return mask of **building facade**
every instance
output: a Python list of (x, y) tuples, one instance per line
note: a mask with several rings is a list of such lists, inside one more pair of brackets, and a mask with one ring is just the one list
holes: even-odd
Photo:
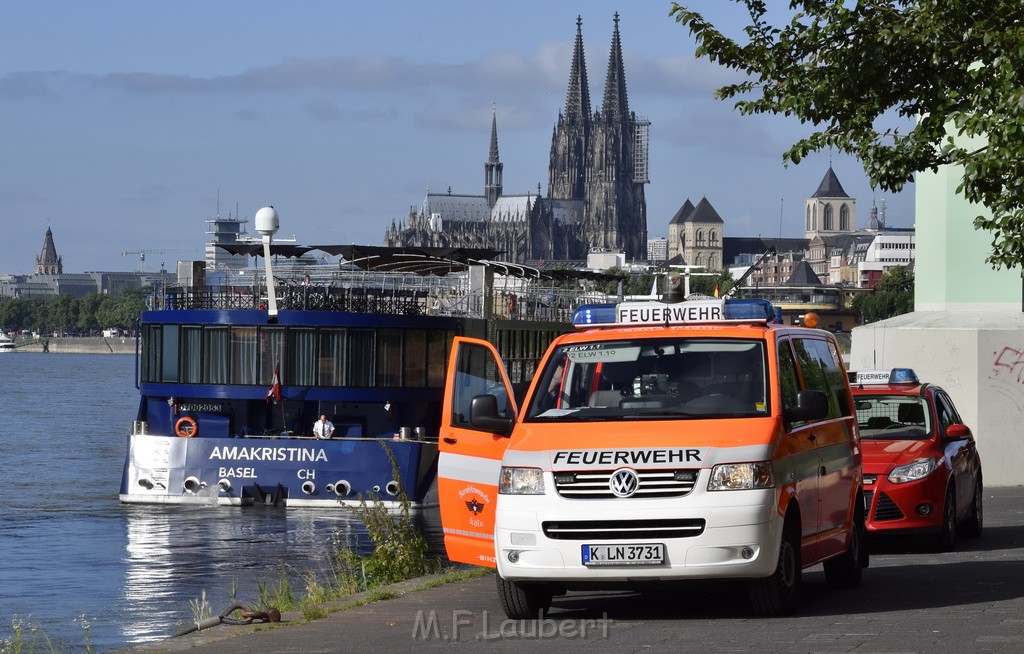
[(536, 193), (505, 195), (502, 181), (503, 165), (499, 159), (496, 110), (493, 116), (488, 158), (484, 165), (484, 194), (474, 195), (428, 193), (420, 206), (412, 210), (406, 220), (393, 222), (386, 230), (383, 245), (394, 247), (490, 247), (504, 251), (504, 259), (511, 261), (583, 261), (594, 251), (622, 252), (627, 260), (642, 261), (647, 259), (647, 224), (644, 186), (648, 181), (648, 120), (636, 116), (629, 108), (619, 29), (619, 17), (616, 13), (602, 105), (592, 112), (582, 36), (582, 20), (578, 19), (564, 112), (560, 113), (553, 132), (550, 152), (547, 197), (543, 196), (539, 185)]

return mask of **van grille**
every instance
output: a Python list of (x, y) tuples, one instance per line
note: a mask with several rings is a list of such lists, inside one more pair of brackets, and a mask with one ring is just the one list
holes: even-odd
[(561, 497), (576, 499), (616, 499), (680, 497), (688, 494), (694, 489), (700, 470), (694, 469), (667, 470), (663, 469), (651, 469), (647, 470), (636, 470), (639, 482), (636, 492), (628, 498), (619, 498), (611, 492), (610, 479), (615, 470), (610, 470), (579, 472), (554, 472), (555, 488)]
[(563, 540), (587, 540), (594, 541), (605, 540), (682, 538), (699, 536), (705, 528), (705, 519), (649, 519), (640, 520), (603, 521), (599, 520), (577, 521), (551, 521), (542, 523), (542, 528), (547, 538)]

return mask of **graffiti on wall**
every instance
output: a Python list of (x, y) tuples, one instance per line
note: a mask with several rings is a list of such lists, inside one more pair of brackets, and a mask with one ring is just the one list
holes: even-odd
[(992, 366), (992, 371), (995, 377), (1001, 378), (1005, 375), (1014, 377), (1017, 383), (1024, 384), (1024, 351), (1008, 346), (1004, 346), (999, 350), (994, 353), (994, 358)]

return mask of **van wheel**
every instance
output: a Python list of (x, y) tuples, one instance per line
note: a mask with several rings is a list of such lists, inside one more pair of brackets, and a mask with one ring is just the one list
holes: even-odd
[(797, 605), (802, 572), (800, 545), (800, 532), (797, 520), (787, 515), (780, 543), (778, 563), (775, 572), (768, 578), (751, 580), (747, 585), (752, 609), (757, 615), (769, 617), (789, 615), (794, 611)]
[(954, 549), (957, 534), (956, 531), (957, 526), (955, 493), (952, 486), (947, 491), (943, 507), (943, 521), (942, 530), (936, 538), (935, 547), (937, 551), (944, 552), (949, 552)]
[(862, 578), (862, 571), (865, 566), (864, 539), (864, 516), (863, 503), (859, 498), (859, 493), (855, 508), (853, 524), (851, 529), (849, 545), (846, 551), (841, 555), (824, 561), (824, 573), (828, 585), (834, 588), (853, 588), (859, 586)]
[(505, 580), (500, 575), (496, 575), (498, 596), (504, 611), (509, 619), (539, 619), (549, 610), (554, 592), (546, 585), (522, 584)]
[(983, 528), (983, 487), (982, 480), (979, 478), (976, 482), (972, 504), (971, 511), (964, 523), (961, 526), (960, 533), (967, 538), (977, 538), (981, 536)]

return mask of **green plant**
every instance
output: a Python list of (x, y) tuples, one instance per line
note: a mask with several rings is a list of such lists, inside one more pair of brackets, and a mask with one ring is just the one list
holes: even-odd
[[(400, 485), (396, 496), (398, 507), (396, 516), (377, 496), (362, 499), (354, 510), (358, 518), (364, 523), (375, 549), (364, 561), (366, 574), (373, 586), (384, 585), (413, 578), (427, 573), (430, 569), (426, 556), (427, 546), (426, 541), (413, 522), (411, 511), (411, 503), (404, 488)], [(389, 459), (394, 477), (399, 478), (397, 463), (387, 442), (382, 441), (381, 445)]]
[(26, 623), (19, 616), (13, 615), (11, 622), (12, 637), (0, 641), (0, 654), (34, 654), (38, 652), (45, 652), (49, 654), (56, 654), (60, 651), (45, 632), (36, 624), (30, 621)]
[(193, 615), (194, 622), (199, 623), (213, 616), (211, 607), (206, 595), (206, 591), (202, 590), (200, 598), (189, 600), (189, 604)]
[(267, 584), (257, 580), (258, 598), (254, 608), (258, 610), (263, 611), (274, 608), (282, 612), (297, 608), (297, 604), (291, 588), (286, 565), (281, 562), (278, 578), (276, 584)]

